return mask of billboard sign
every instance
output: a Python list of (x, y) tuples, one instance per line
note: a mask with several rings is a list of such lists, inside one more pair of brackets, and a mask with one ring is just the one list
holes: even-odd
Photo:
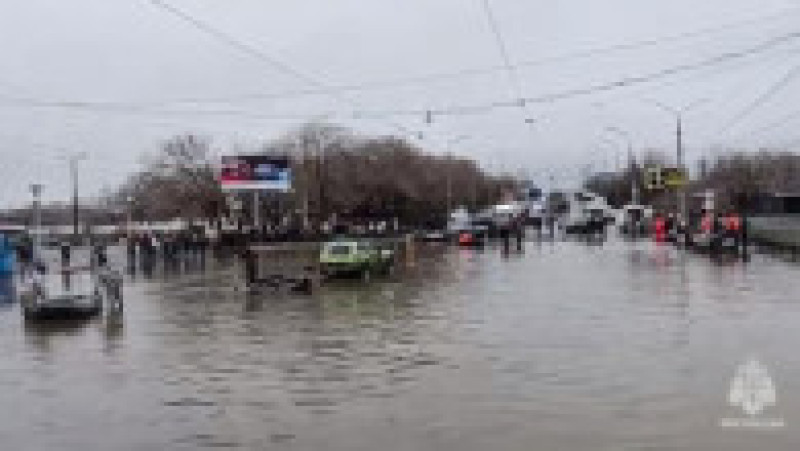
[(220, 183), (223, 190), (248, 190), (287, 191), (291, 190), (291, 171), (289, 158), (285, 156), (261, 155), (238, 155), (234, 156), (223, 156), (221, 162)]
[(650, 166), (646, 168), (645, 179), (645, 185), (648, 190), (654, 191), (664, 189), (663, 170), (660, 166)]
[(674, 167), (662, 167), (657, 165), (647, 167), (645, 175), (645, 185), (648, 190), (661, 190), (667, 188), (671, 189), (683, 187), (687, 181), (687, 177), (685, 171), (679, 169)]
[(665, 168), (663, 172), (664, 174), (663, 178), (666, 186), (672, 188), (680, 188), (686, 184), (687, 178), (685, 172), (678, 168)]

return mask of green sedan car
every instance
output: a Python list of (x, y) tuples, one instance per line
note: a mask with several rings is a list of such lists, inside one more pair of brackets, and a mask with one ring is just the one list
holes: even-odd
[(373, 240), (355, 239), (348, 240), (336, 240), (324, 244), (321, 251), (320, 259), (321, 269), (326, 276), (332, 277), (350, 275), (356, 275), (368, 281), (372, 275), (381, 273), (385, 274), (391, 273), (394, 267), (394, 251), (386, 246), (382, 246)]

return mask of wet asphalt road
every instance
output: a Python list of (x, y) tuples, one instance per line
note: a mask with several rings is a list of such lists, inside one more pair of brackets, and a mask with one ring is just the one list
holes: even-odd
[[(23, 323), (18, 304), (6, 303), (0, 313), (0, 442), (8, 450), (144, 450), (222, 448), (293, 450), (449, 450), (796, 449), (800, 434), (800, 265), (784, 258), (756, 254), (750, 263), (712, 260), (648, 242), (533, 242), (528, 242), (524, 253), (504, 256), (494, 247), (482, 251), (453, 248), (424, 247), (414, 267), (368, 285), (349, 280), (327, 285), (316, 295), (272, 294), (249, 297), (239, 290), (239, 273), (231, 263), (210, 261), (204, 266), (126, 278), (124, 315), (107, 315), (88, 322), (35, 325)], [(738, 366), (755, 358), (767, 369), (776, 389), (776, 402), (757, 415), (761, 419), (781, 418), (786, 424), (779, 429), (720, 428), (721, 419), (747, 417), (740, 407), (728, 405), (729, 386)]]

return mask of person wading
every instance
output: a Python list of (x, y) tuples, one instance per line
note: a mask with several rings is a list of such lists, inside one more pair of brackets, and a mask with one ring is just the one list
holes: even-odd
[(62, 266), (66, 267), (70, 266), (71, 258), (71, 246), (69, 242), (65, 240), (61, 242), (60, 249)]
[(657, 214), (653, 224), (655, 239), (656, 242), (661, 243), (665, 241), (666, 233), (666, 223), (665, 219), (660, 215), (662, 214)]

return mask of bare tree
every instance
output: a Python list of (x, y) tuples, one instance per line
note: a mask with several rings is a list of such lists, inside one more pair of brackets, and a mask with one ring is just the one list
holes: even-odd
[(192, 220), (203, 218), (208, 219), (218, 217), (224, 199), (215, 175), (214, 167), (210, 153), (210, 140), (192, 135), (183, 135), (171, 138), (163, 143), (160, 151), (146, 163), (144, 169), (132, 175), (119, 191), (117, 195), (118, 200), (133, 209), (135, 215), (144, 219), (159, 220), (177, 218)]

